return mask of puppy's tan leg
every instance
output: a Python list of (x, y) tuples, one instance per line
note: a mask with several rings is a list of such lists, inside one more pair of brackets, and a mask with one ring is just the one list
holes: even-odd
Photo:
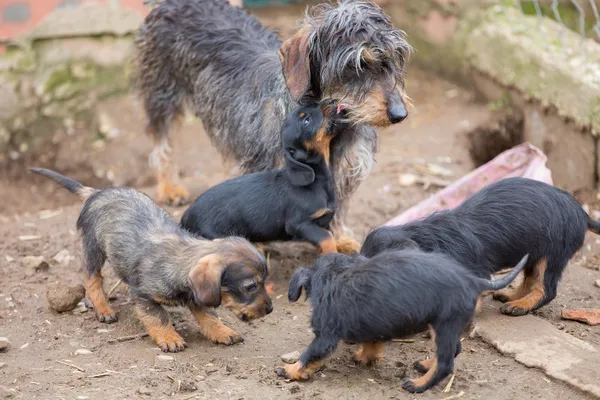
[(178, 168), (172, 159), (172, 151), (168, 137), (164, 137), (155, 139), (155, 145), (151, 157), (151, 162), (156, 169), (157, 185), (157, 198), (159, 203), (175, 206), (179, 206), (188, 202), (190, 197), (189, 191), (184, 187), (179, 184)]
[(103, 288), (103, 278), (99, 269), (90, 275), (86, 274), (85, 281), (86, 293), (95, 310), (98, 320), (105, 323), (112, 323), (117, 321), (117, 316), (116, 314), (109, 305)]
[(149, 335), (163, 352), (174, 352), (183, 351), (186, 345), (184, 339), (177, 333), (173, 327), (172, 322), (168, 313), (161, 305), (153, 301), (144, 299), (136, 299), (136, 303), (135, 310), (138, 317), (145, 327)]
[(215, 343), (230, 345), (243, 342), (242, 336), (222, 323), (217, 317), (205, 309), (201, 308), (191, 307), (190, 310), (196, 320), (201, 333), (208, 339)]
[[(298, 361), (296, 363), (282, 367), (285, 373), (285, 377), (289, 379), (294, 381), (303, 380), (308, 380), (320, 367), (323, 363), (323, 361), (318, 361), (310, 363), (305, 366), (302, 362)], [(278, 372), (279, 375), (284, 376), (283, 374)]]
[(512, 284), (512, 287), (507, 287), (503, 289), (497, 291), (493, 293), (493, 299), (504, 303), (522, 298), (528, 293), (528, 289), (524, 278), (520, 276), (516, 278), (518, 279), (518, 283), (516, 279)]
[(356, 352), (354, 356), (354, 361), (361, 364), (370, 365), (377, 363), (383, 359), (384, 349), (385, 346), (383, 342), (376, 342), (374, 343), (362, 343), (359, 348)]
[(321, 254), (332, 253), (338, 252), (337, 251), (337, 246), (336, 241), (332, 235), (330, 233), (329, 237), (321, 241), (319, 245), (321, 252)]
[(520, 298), (505, 303), (500, 309), (501, 312), (508, 315), (517, 316), (525, 315), (535, 308), (545, 297), (544, 277), (547, 266), (547, 259), (541, 259), (536, 264), (532, 273), (526, 276), (523, 283), (523, 287), (527, 294)]

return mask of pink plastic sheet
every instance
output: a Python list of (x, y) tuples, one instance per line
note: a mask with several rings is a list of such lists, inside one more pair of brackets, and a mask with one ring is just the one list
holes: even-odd
[(553, 184), (550, 170), (546, 167), (547, 157), (540, 149), (526, 142), (502, 153), (491, 161), (473, 171), (422, 202), (412, 207), (383, 225), (389, 226), (400, 225), (426, 217), (435, 212), (453, 208), (486, 186), (505, 178), (518, 176), (538, 180), (549, 184)]

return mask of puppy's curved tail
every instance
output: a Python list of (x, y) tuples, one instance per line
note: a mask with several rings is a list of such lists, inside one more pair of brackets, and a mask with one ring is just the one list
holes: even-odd
[(86, 200), (93, 194), (98, 190), (90, 187), (87, 187), (76, 181), (62, 175), (54, 171), (48, 169), (42, 168), (29, 168), (29, 171), (46, 177), (56, 182), (65, 188), (72, 193), (77, 194), (82, 200)]
[(588, 230), (596, 234), (600, 234), (600, 222), (596, 221), (590, 217), (588, 215)]
[(482, 285), (481, 291), (489, 291), (487, 290), (495, 291), (503, 288), (510, 284), (523, 269), (527, 263), (530, 254), (526, 254), (512, 270), (504, 277), (499, 279), (493, 280), (489, 280), (481, 279)]

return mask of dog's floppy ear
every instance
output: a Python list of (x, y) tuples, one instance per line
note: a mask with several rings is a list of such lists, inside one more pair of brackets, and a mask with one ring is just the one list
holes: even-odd
[(279, 51), (279, 56), (282, 64), (283, 72), (287, 87), (294, 102), (298, 102), (310, 89), (311, 76), (310, 71), (310, 61), (308, 51), (308, 27), (300, 30), (293, 36), (282, 44)]
[(315, 179), (315, 173), (313, 169), (309, 165), (301, 163), (293, 158), (286, 150), (285, 153), (287, 174), (293, 186), (307, 186), (313, 183)]
[(218, 307), (221, 303), (221, 280), (225, 268), (225, 264), (220, 256), (216, 254), (210, 254), (200, 259), (197, 265), (192, 268), (188, 275), (188, 283), (192, 290), (197, 303), (209, 307)]
[(304, 287), (306, 294), (307, 299), (310, 295), (312, 278), (314, 273), (314, 269), (303, 267), (299, 267), (294, 273), (291, 278), (289, 287), (288, 292), (288, 299), (292, 302), (296, 302), (299, 298)]

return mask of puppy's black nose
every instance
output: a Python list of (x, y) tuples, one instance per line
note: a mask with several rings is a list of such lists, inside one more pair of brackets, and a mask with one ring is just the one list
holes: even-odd
[(406, 108), (402, 102), (399, 102), (388, 108), (388, 117), (391, 123), (395, 124), (403, 121), (408, 115)]
[(266, 310), (266, 314), (268, 314), (272, 313), (273, 309), (273, 308), (272, 304), (267, 304)]

